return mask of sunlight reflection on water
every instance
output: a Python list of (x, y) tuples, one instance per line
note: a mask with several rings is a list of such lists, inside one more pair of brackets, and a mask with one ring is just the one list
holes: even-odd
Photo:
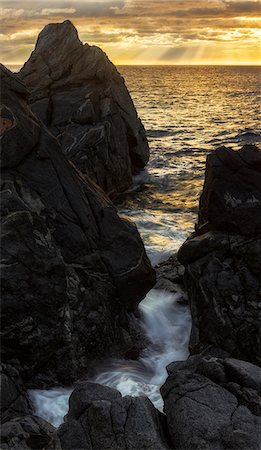
[[(150, 162), (143, 174), (145, 183), (143, 187), (128, 195), (126, 199), (119, 201), (119, 206), (122, 213), (136, 220), (140, 232), (144, 239), (148, 252), (154, 263), (165, 258), (168, 252), (173, 253), (193, 229), (196, 220), (199, 197), (203, 186), (206, 155), (219, 145), (226, 145), (238, 150), (244, 143), (259, 143), (261, 139), (259, 117), (257, 109), (261, 78), (259, 67), (212, 67), (208, 66), (194, 67), (189, 66), (149, 67), (134, 67), (120, 66), (120, 70), (125, 79), (139, 114), (146, 128), (151, 150)], [(134, 178), (134, 183), (140, 184), (142, 174)], [(159, 221), (163, 224), (160, 230), (157, 225)], [(154, 236), (150, 236), (149, 228)]]

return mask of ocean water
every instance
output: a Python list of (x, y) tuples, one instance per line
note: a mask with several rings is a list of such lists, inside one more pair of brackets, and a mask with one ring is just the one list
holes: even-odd
[[(224, 145), (237, 149), (246, 143), (261, 143), (260, 114), (260, 100), (261, 74), (260, 67), (216, 66), (149, 66), (139, 67), (121, 66), (119, 69), (125, 80), (147, 132), (151, 150), (150, 162), (144, 171), (136, 177), (134, 191), (119, 203), (120, 211), (135, 221), (144, 240), (149, 256), (154, 264), (165, 259), (177, 249), (193, 229), (197, 215), (198, 199), (203, 186), (206, 158), (207, 154), (219, 146)], [(145, 183), (139, 188), (141, 182)]]
[[(260, 67), (190, 67), (186, 66), (158, 67), (118, 67), (125, 80), (147, 132), (151, 150), (150, 162), (144, 171), (134, 177), (133, 187), (117, 201), (120, 214), (135, 221), (142, 236), (149, 256), (153, 264), (166, 259), (175, 252), (193, 229), (197, 216), (198, 199), (203, 186), (206, 158), (217, 146), (225, 145), (238, 150), (245, 143), (261, 144), (260, 121), (258, 108), (260, 100)], [(118, 389), (124, 395), (147, 395), (159, 409), (163, 409), (159, 389), (167, 377), (166, 365), (174, 361), (187, 359), (188, 353), (188, 344), (191, 325), (191, 319), (188, 307), (178, 301), (185, 293), (171, 294), (163, 291), (152, 290), (140, 305), (143, 317), (143, 327), (151, 343), (138, 361), (105, 361), (104, 366), (96, 376), (95, 381)], [(37, 413), (58, 427), (68, 409), (68, 400), (72, 389), (58, 387), (47, 391), (39, 390), (30, 391)]]
[[(130, 395), (135, 396), (146, 395), (159, 410), (163, 411), (163, 402), (160, 392), (160, 388), (167, 378), (166, 366), (171, 362), (185, 360), (188, 356), (188, 344), (191, 326), (191, 319), (189, 307), (178, 301), (184, 298), (184, 293), (181, 291), (174, 294), (168, 292), (152, 289), (139, 306), (143, 316), (143, 328), (151, 343), (137, 361), (129, 361), (118, 359), (104, 361), (103, 366), (99, 366), (96, 376), (90, 380), (119, 390), (123, 396)], [(29, 393), (34, 405), (36, 414), (40, 416), (57, 427), (63, 422), (63, 418), (67, 414), (69, 398), (73, 388), (64, 388), (59, 386), (48, 390), (30, 390)]]

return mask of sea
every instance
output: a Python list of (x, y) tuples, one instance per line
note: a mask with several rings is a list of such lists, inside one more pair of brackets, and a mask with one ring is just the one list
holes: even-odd
[[(203, 187), (206, 159), (208, 155), (221, 145), (237, 150), (245, 144), (255, 144), (261, 148), (260, 112), (261, 72), (259, 66), (121, 66), (117, 68), (124, 78), (137, 110), (146, 130), (151, 152), (150, 161), (145, 169), (133, 177), (133, 187), (116, 201), (120, 216), (127, 217), (135, 222), (144, 241), (147, 252), (153, 265), (160, 263), (174, 254), (193, 230), (197, 219), (198, 201)], [(138, 361), (107, 360), (92, 380), (117, 389), (124, 395), (147, 395), (158, 409), (163, 410), (163, 403), (160, 394), (160, 387), (168, 376), (165, 367), (171, 362), (185, 360), (189, 354), (188, 348), (191, 323), (190, 308), (179, 301), (185, 294), (180, 290), (176, 294), (153, 289), (140, 304), (144, 331), (151, 342)], [(47, 390), (31, 390), (29, 393), (35, 406), (36, 413), (57, 426), (63, 421), (63, 416), (68, 412), (68, 400), (73, 387), (58, 387)]]

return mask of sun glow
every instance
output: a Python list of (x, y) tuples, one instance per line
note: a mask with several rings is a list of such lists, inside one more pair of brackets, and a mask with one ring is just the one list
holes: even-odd
[(115, 64), (152, 65), (172, 64), (179, 65), (197, 64), (240, 65), (260, 65), (260, 2), (243, 2), (239, 0), (185, 0), (148, 0), (144, 1), (130, 0), (101, 0), (97, 2), (73, 0), (70, 7), (64, 0), (41, 0), (38, 8), (33, 0), (20, 0), (18, 9), (14, 8), (13, 0), (1, 0), (1, 10), (2, 22), (0, 40), (3, 63), (7, 65), (13, 64), (22, 65), (33, 50), (38, 33), (48, 22), (58, 22), (68, 19), (72, 20), (79, 32), (80, 39), (84, 42), (101, 47)]

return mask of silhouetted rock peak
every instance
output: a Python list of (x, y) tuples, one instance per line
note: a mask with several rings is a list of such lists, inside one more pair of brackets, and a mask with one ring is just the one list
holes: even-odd
[(75, 50), (81, 46), (82, 44), (78, 37), (78, 33), (71, 21), (67, 20), (62, 23), (51, 23), (44, 27), (44, 28), (40, 33), (37, 40), (36, 46), (36, 50), (38, 51), (50, 49), (52, 51), (60, 49), (66, 47), (68, 51), (71, 50)]
[(20, 72), (20, 76), (26, 84), (30, 92), (30, 102), (34, 112), (58, 139), (65, 154), (75, 163), (82, 173), (89, 176), (110, 195), (126, 190), (132, 184), (132, 174), (140, 170), (147, 164), (149, 157), (149, 148), (144, 129), (137, 115), (135, 108), (124, 81), (116, 68), (100, 48), (82, 44), (78, 37), (77, 31), (69, 20), (62, 23), (47, 25), (40, 34), (34, 51)]

